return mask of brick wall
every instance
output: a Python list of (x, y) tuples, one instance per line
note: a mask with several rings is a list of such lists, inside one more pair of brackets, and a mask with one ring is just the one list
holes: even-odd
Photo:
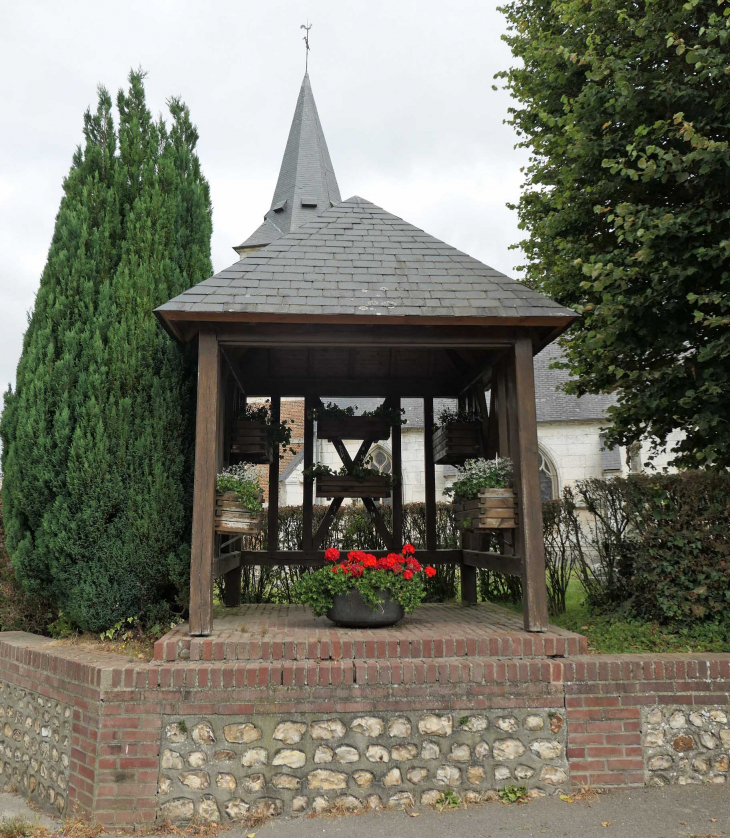
[[(331, 748), (334, 762), (341, 743), (353, 761), (315, 767), (347, 775), (344, 805), (360, 805), (376, 792), (385, 804), (453, 786), (459, 795), (486, 795), (505, 784), (525, 784), (538, 794), (582, 785), (607, 786), (726, 781), (730, 751), (730, 655), (593, 656), (559, 659), (440, 658), (331, 661), (215, 661), (131, 664), (119, 656), (94, 654), (22, 633), (5, 633), (0, 640), (0, 679), (10, 691), (18, 688), (72, 708), (67, 802), (106, 824), (144, 823), (177, 810), (164, 806), (176, 800), (183, 816), (192, 805), (198, 817), (231, 820), (253, 805), (295, 810), (294, 797), (303, 810), (324, 806), (333, 796), (343, 798), (342, 788), (310, 789), (310, 763), (273, 769), (276, 725), (294, 722), (308, 732), (316, 720), (337, 720), (350, 732), (357, 717), (373, 717), (384, 725), (373, 741), (388, 752), (388, 763), (369, 762), (367, 744), (349, 732)], [(242, 731), (235, 741), (260, 738), (273, 759), (261, 773), (260, 790), (242, 791), (254, 782), (241, 774), (242, 754), (227, 744), (224, 730), (229, 724)], [(0, 760), (19, 776), (19, 792), (25, 789), (22, 777), (33, 769), (21, 752), (22, 725), (14, 716), (2, 732)], [(388, 726), (405, 718), (413, 730), (403, 741), (417, 748), (412, 767), (424, 770), (407, 776), (412, 766), (398, 763)], [(198, 725), (209, 725), (222, 750), (234, 752), (235, 771), (214, 764), (213, 741), (195, 741), (191, 731)], [(446, 720), (448, 739), (419, 726), (430, 714)], [(442, 759), (424, 756), (419, 735), (442, 743)], [(355, 772), (372, 773), (371, 788), (360, 789)], [(541, 754), (530, 743), (556, 741)], [(400, 782), (385, 781), (399, 767)], [(315, 757), (311, 746), (301, 746), (311, 760)], [(192, 791), (179, 776), (199, 785)], [(57, 803), (39, 799), (46, 809)]]

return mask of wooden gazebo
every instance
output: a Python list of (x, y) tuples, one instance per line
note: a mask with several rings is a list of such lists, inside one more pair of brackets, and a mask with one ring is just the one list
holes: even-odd
[[(315, 435), (311, 409), (320, 398), (381, 397), (398, 409), (402, 398), (423, 399), (426, 520), (426, 545), (418, 557), (430, 563), (455, 563), (461, 567), (462, 599), (476, 602), (476, 571), (479, 567), (522, 577), (524, 592), (524, 626), (529, 631), (544, 631), (548, 625), (533, 368), (533, 355), (567, 329), (576, 314), (361, 198), (341, 201), (309, 86), (305, 76), (272, 207), (260, 229), (237, 249), (243, 259), (158, 308), (155, 312), (172, 337), (198, 343), (198, 390), (190, 601), (190, 634), (207, 635), (212, 631), (213, 581), (224, 575), (227, 605), (239, 604), (241, 566), (320, 564), (326, 531), (343, 499), (334, 498), (320, 527), (313, 531), (313, 479), (305, 477), (303, 508), (304, 532), (300, 551), (281, 551), (277, 543), (279, 460), (275, 455), (269, 467), (268, 549), (259, 553), (230, 548), (215, 532), (215, 475), (227, 463), (234, 409), (250, 396), (268, 396), (276, 419), (282, 397), (305, 398), (304, 468), (313, 463)], [(484, 550), (481, 535), (465, 535), (461, 550), (436, 549), (436, 501), (432, 430), (434, 397), (455, 398), (479, 411), (482, 420), (484, 453), (513, 459), (518, 525), (496, 550)], [(396, 549), (402, 545), (402, 492), (395, 486), (392, 501), (392, 529), (386, 527), (372, 498), (363, 499), (386, 546)], [(345, 464), (363, 460), (374, 440), (365, 439), (353, 459), (340, 439), (333, 440)], [(392, 426), (393, 473), (400, 475), (400, 424)]]

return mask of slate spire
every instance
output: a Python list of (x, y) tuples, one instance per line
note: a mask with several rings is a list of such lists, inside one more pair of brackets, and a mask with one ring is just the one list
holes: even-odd
[(308, 74), (304, 75), (271, 206), (265, 215), (263, 224), (246, 240), (234, 248), (242, 257), (269, 244), (285, 234), (290, 232), (341, 201), (340, 193), (315, 103)]

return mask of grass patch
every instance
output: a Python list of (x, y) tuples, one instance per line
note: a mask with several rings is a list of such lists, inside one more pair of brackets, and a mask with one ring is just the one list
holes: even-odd
[(30, 838), (33, 832), (34, 827), (28, 820), (19, 816), (0, 821), (0, 838)]
[[(685, 628), (660, 624), (654, 621), (646, 621), (620, 613), (600, 614), (592, 613), (585, 602), (585, 594), (579, 579), (572, 577), (566, 595), (566, 610), (564, 614), (549, 617), (552, 624), (587, 636), (590, 652), (609, 654), (632, 653), (677, 653), (730, 652), (730, 625), (710, 623)], [(522, 613), (522, 604), (501, 603), (507, 608)]]

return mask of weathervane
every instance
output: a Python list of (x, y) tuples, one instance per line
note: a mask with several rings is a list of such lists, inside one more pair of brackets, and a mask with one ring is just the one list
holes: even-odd
[(305, 30), (305, 35), (303, 39), (305, 43), (306, 50), (305, 57), (305, 73), (308, 72), (308, 56), (310, 48), (309, 43), (309, 30), (313, 27), (307, 20), (307, 25), (301, 25), (300, 28)]

